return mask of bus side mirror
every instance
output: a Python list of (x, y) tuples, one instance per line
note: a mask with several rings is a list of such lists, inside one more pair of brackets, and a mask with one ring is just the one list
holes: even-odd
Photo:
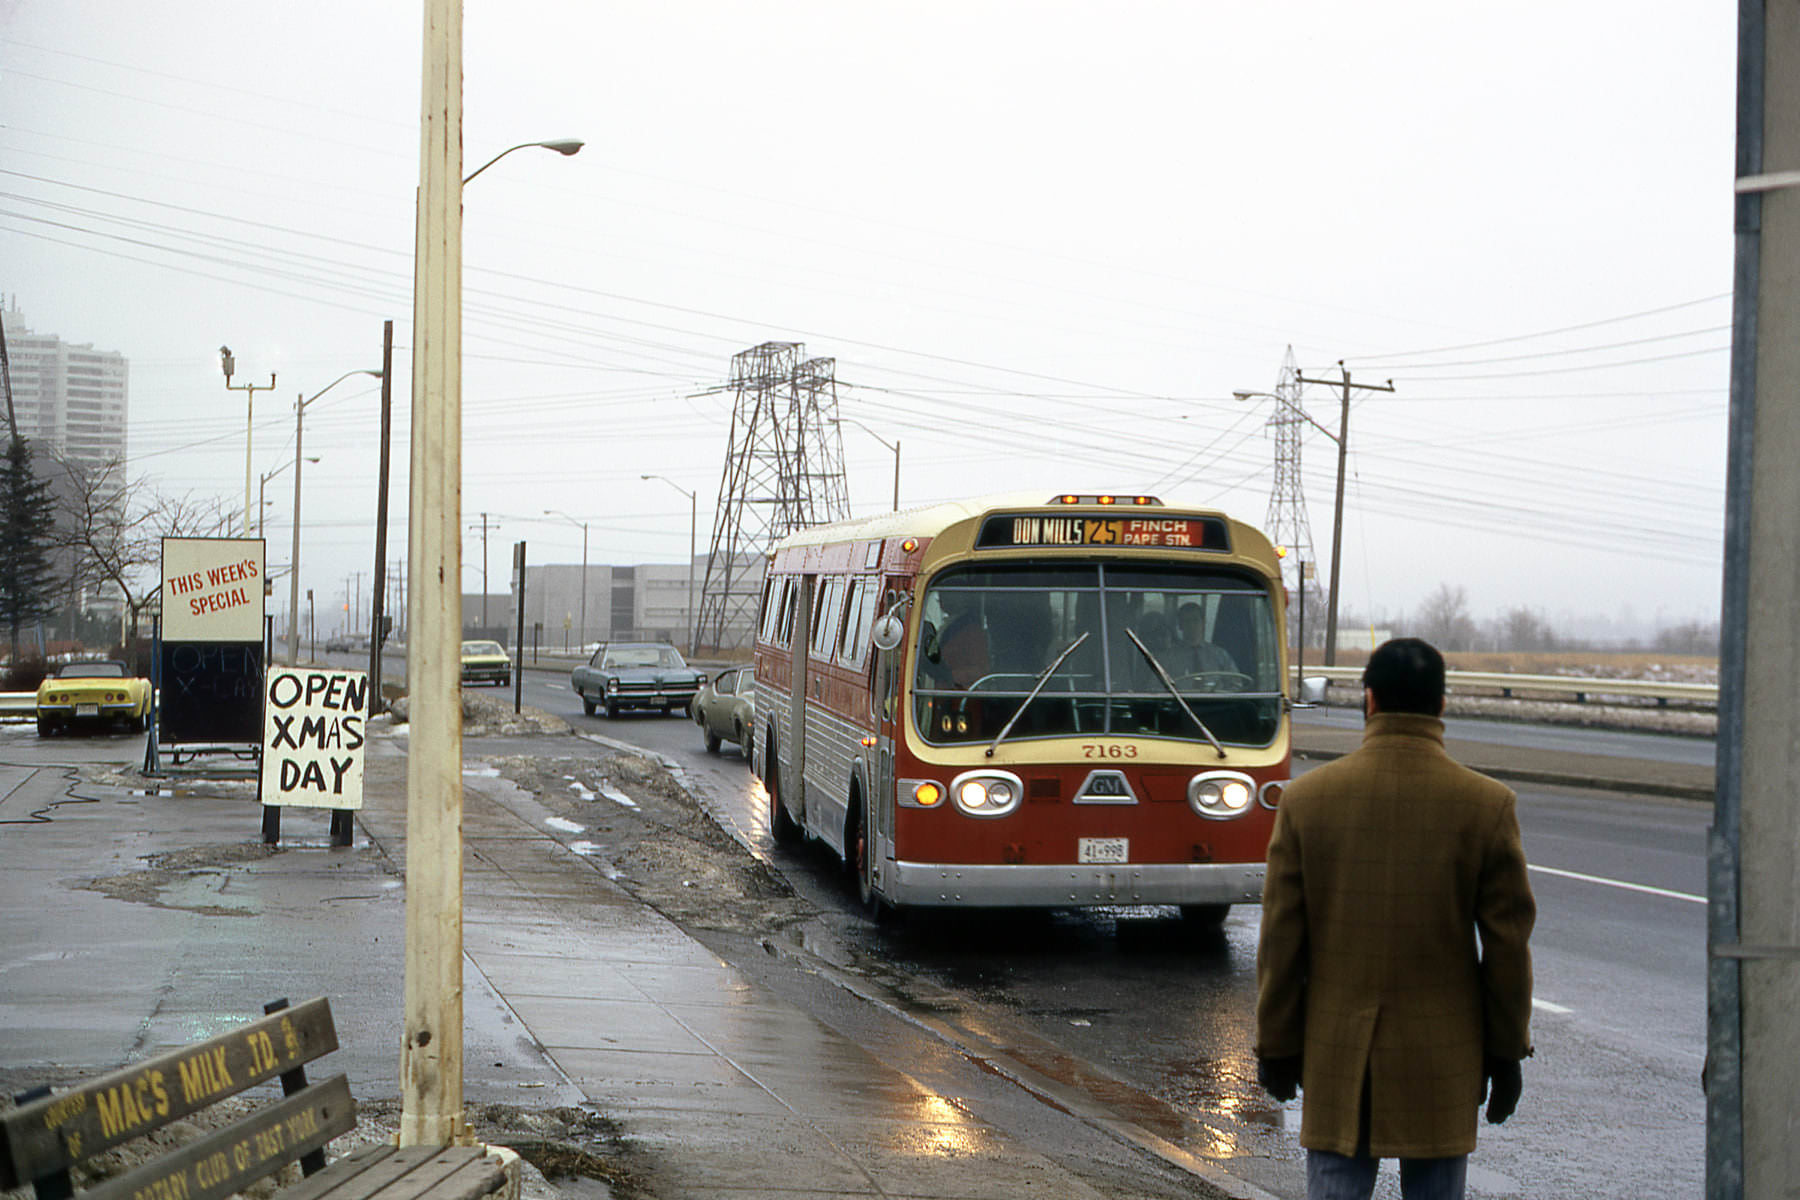
[(1325, 701), (1329, 679), (1325, 676), (1302, 677), (1300, 691), (1300, 704), (1308, 706), (1322, 705)]
[(877, 619), (873, 625), (871, 632), (872, 643), (880, 652), (892, 652), (900, 646), (904, 636), (904, 623), (897, 615), (890, 613)]

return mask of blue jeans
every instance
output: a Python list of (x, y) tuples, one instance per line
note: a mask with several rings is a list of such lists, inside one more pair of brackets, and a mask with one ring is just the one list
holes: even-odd
[[(1368, 1200), (1373, 1191), (1380, 1160), (1369, 1156), (1346, 1156), (1327, 1151), (1309, 1150), (1307, 1154), (1308, 1200)], [(1400, 1159), (1400, 1175), (1403, 1200), (1460, 1200), (1464, 1197), (1467, 1159), (1467, 1155), (1430, 1159)]]

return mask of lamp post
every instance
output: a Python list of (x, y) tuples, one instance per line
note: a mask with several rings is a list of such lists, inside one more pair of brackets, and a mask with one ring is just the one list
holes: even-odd
[[(302, 399), (297, 397), (296, 408), (295, 461), (292, 540), (290, 558), (290, 612), (298, 612), (301, 512), (301, 469), (298, 464), (302, 456), (303, 413), (308, 405), (345, 380), (357, 375), (367, 375), (379, 378), (384, 374), (379, 370), (359, 369), (346, 372), (310, 397)], [(299, 636), (298, 623), (290, 622), (286, 664), (291, 667), (297, 665)]]
[(252, 384), (234, 385), (230, 382), (235, 370), (235, 359), (228, 346), (221, 346), (219, 352), (227, 390), (241, 390), (246, 392), (246, 456), (244, 514), (244, 535), (249, 536), (251, 523), (252, 440), (254, 391), (259, 390), (272, 390), (276, 384), (276, 374), (271, 372), (269, 385)]
[(900, 444), (898, 439), (890, 443), (866, 425), (853, 418), (840, 417), (833, 419), (833, 423), (853, 425), (862, 430), (892, 452), (894, 456), (893, 499), (892, 503), (893, 511), (898, 512), (900, 485)]
[[(257, 518), (257, 535), (266, 537), (266, 509), (269, 502), (265, 497), (266, 483), (294, 464), (296, 460), (289, 460), (282, 463), (270, 472), (259, 474)], [(321, 461), (320, 456), (308, 456), (305, 461), (315, 463)]]
[(532, 148), (543, 148), (553, 150), (565, 156), (573, 156), (584, 146), (584, 141), (573, 139), (556, 140), (521, 143), (504, 150), (462, 179), (462, 183), (464, 187), (477, 176), (502, 158), (519, 149)]
[(681, 487), (665, 476), (654, 474), (644, 474), (640, 477), (645, 480), (660, 480), (690, 498), (690, 544), (687, 565), (688, 587), (686, 621), (686, 630), (689, 635), (688, 654), (694, 654), (698, 639), (694, 608), (694, 562), (696, 549), (697, 507), (697, 493)]
[(588, 522), (579, 520), (559, 510), (543, 510), (546, 516), (559, 516), (568, 522), (581, 528), (583, 536), (582, 567), (580, 590), (580, 634), (577, 642), (584, 648), (587, 643), (586, 634), (586, 608), (588, 573)]

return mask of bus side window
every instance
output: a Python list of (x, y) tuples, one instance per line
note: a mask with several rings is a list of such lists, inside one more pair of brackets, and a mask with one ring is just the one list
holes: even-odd
[(760, 615), (758, 624), (760, 640), (767, 642), (771, 640), (777, 623), (784, 582), (781, 578), (771, 575), (764, 582)]
[(842, 617), (845, 582), (842, 578), (832, 578), (820, 590), (822, 594), (812, 632), (811, 652), (814, 656), (823, 659), (829, 659), (836, 643)]
[(791, 647), (792, 632), (799, 593), (798, 578), (791, 577), (786, 580), (786, 589), (782, 604), (778, 641), (783, 648)]
[(838, 656), (841, 663), (852, 668), (860, 668), (867, 650), (869, 630), (875, 615), (875, 579), (864, 577), (854, 581), (844, 625), (843, 637)]

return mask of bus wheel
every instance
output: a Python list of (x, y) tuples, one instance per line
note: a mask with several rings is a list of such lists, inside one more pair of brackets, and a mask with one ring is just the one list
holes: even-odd
[(873, 851), (865, 809), (860, 797), (852, 797), (851, 833), (848, 839), (848, 865), (855, 877), (859, 901), (866, 910), (875, 911), (877, 901), (873, 880)]
[(767, 784), (766, 789), (769, 799), (769, 822), (772, 838), (778, 845), (791, 846), (801, 841), (802, 831), (785, 808), (780, 795), (780, 768), (771, 743), (768, 751), (766, 768)]
[(1181, 913), (1184, 924), (1191, 932), (1199, 934), (1210, 934), (1220, 932), (1232, 906), (1228, 904), (1181, 905)]

